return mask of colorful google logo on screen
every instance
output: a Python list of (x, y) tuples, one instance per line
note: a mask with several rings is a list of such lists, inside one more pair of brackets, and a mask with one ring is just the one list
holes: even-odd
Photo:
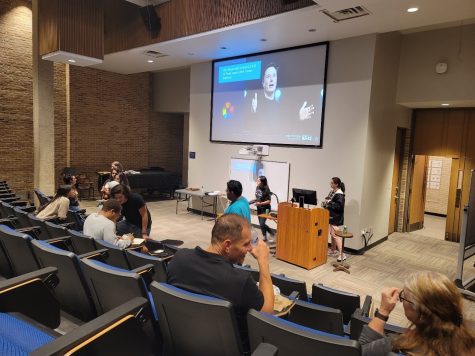
[(234, 111), (234, 106), (232, 106), (230, 102), (226, 102), (223, 108), (222, 109), (222, 115), (224, 119), (230, 119), (232, 118), (232, 114)]

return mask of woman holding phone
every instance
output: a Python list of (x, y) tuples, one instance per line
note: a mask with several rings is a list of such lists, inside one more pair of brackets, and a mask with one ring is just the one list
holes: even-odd
[[(256, 183), (257, 183), (255, 194), (255, 199), (250, 201), (250, 204), (255, 204), (256, 206), (258, 215), (264, 214), (269, 212), (271, 208), (271, 192), (268, 185), (267, 178), (264, 176), (259, 176)], [(272, 235), (274, 234), (272, 230), (266, 225), (266, 218), (258, 217), (259, 223), (264, 241), (267, 241), (267, 231)]]

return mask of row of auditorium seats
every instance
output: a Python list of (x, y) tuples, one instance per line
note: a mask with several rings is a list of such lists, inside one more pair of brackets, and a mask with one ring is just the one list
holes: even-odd
[[(87, 343), (86, 349), (96, 347), (108, 354), (117, 345), (108, 345), (122, 335), (135, 335), (140, 348), (134, 350), (133, 354), (153, 354), (165, 349), (165, 355), (194, 355), (198, 354), (241, 355), (242, 351), (230, 302), (195, 294), (166, 285), (166, 260), (128, 249), (124, 250), (49, 222), (44, 231), (56, 231), (54, 238), (42, 239), (15, 231), (5, 226), (0, 228), (0, 273), (6, 277), (29, 273), (33, 273), (53, 267), (55, 272), (42, 279), (58, 308), (80, 320), (75, 320), (80, 326), (67, 338), (52, 339), (32, 354), (54, 354), (55, 350), (61, 354), (80, 330), (92, 330), (83, 327), (92, 324), (99, 325), (98, 320), (109, 320), (115, 317), (117, 310), (125, 311), (140, 305), (138, 313), (130, 313), (126, 322), (106, 333), (96, 342)], [(369, 322), (368, 314), (371, 298), (367, 296), (360, 310), (360, 296), (339, 291), (318, 284), (312, 285), (312, 296), (307, 295), (305, 282), (294, 280), (281, 275), (272, 275), (273, 283), (278, 286), (283, 294), (299, 298), (286, 320), (250, 310), (248, 321), (251, 349), (262, 355), (273, 354), (286, 355), (296, 355), (312, 353), (327, 354), (360, 355), (360, 347), (356, 341), (363, 325)], [(41, 315), (37, 321), (47, 326), (48, 316)], [(248, 270), (259, 281), (259, 271), (244, 267)], [(401, 329), (388, 327), (388, 332), (401, 332)], [(0, 312), (4, 311), (0, 288)], [(276, 346), (263, 345), (264, 341)], [(125, 352), (127, 347), (116, 349)], [(49, 320), (50, 327), (55, 322)], [(347, 325), (351, 321), (351, 329)]]

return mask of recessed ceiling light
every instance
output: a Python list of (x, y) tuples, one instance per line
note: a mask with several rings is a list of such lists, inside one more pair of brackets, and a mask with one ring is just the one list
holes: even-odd
[(312, 28), (308, 29), (308, 32), (316, 32), (316, 29), (315, 28)]
[(75, 63), (77, 61), (73, 59), (69, 59), (68, 62), (73, 63)]
[(412, 7), (410, 8), (409, 9), (408, 7), (407, 12), (412, 13), (417, 12), (419, 9), (416, 7)]
[(260, 41), (265, 42), (268, 40), (265, 38), (261, 38)]
[(448, 103), (442, 103), (441, 106), (450, 106), (450, 104)]
[(223, 46), (219, 48), (223, 50), (227, 49), (227, 47)]
[(150, 59), (146, 61), (149, 63), (153, 63), (154, 61)]

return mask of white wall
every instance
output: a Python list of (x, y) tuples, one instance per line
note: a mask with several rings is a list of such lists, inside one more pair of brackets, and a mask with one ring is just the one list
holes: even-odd
[[(397, 127), (410, 128), (411, 110), (396, 104), (396, 98), (401, 37), (399, 33), (393, 32), (377, 36), (375, 51), (367, 136), (364, 165), (363, 188), (360, 222), (360, 228), (372, 227), (374, 235), (369, 243), (373, 243), (388, 235), (389, 212), (391, 200), (391, 190)], [(360, 236), (360, 229), (355, 231)]]
[[(454, 106), (475, 106), (475, 24), (415, 33), (404, 35), (402, 44), (397, 102), (412, 107), (425, 107), (439, 105), (442, 101), (450, 103)], [(435, 67), (438, 62), (448, 62), (448, 70), (446, 74), (436, 74)]]
[[(310, 188), (317, 189), (320, 200), (330, 190), (329, 183), (331, 177), (338, 176), (344, 181), (347, 187), (345, 223), (353, 231), (360, 231), (361, 200), (363, 189), (364, 161), (366, 146), (368, 116), (370, 103), (371, 81), (376, 35), (370, 35), (361, 37), (335, 41), (330, 44), (323, 143), (323, 149), (271, 147), (268, 160), (290, 162), (290, 187)], [(190, 86), (189, 151), (196, 151), (196, 159), (189, 159), (188, 186), (203, 186), (208, 190), (224, 190), (228, 176), (229, 158), (238, 156), (239, 145), (210, 143), (209, 136), (211, 73), (211, 63), (192, 65)], [(364, 245), (362, 239), (358, 237), (347, 242), (347, 247), (360, 248)]]

